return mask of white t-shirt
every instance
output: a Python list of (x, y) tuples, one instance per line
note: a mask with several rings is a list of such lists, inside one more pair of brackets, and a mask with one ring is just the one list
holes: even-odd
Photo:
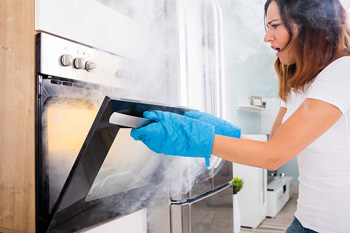
[(340, 109), (343, 114), (341, 118), (328, 130), (306, 148), (297, 156), (299, 171), (299, 195), (296, 214), (295, 215), (304, 227), (323, 233), (350, 233), (350, 57), (346, 56), (338, 59), (325, 68), (314, 80), (314, 81), (306, 86), (303, 93), (297, 93), (293, 91), (289, 94), (286, 104), (283, 100), (281, 106), (288, 108), (284, 117), (283, 122), (289, 118), (303, 102), (307, 98), (317, 99), (331, 104)]

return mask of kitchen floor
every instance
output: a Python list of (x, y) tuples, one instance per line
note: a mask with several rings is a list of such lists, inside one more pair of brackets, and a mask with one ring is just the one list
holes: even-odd
[(293, 220), (296, 209), (298, 194), (298, 189), (297, 185), (294, 185), (291, 193), (292, 197), (291, 198), (286, 204), (275, 218), (267, 218), (255, 229), (248, 228), (242, 227), (241, 229), (241, 233), (246, 233), (250, 232), (259, 233), (284, 233)]

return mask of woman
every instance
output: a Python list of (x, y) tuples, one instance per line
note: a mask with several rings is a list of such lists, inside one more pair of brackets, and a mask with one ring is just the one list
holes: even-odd
[(350, 64), (350, 32), (345, 11), (338, 0), (268, 0), (265, 5), (265, 18), (266, 28), (265, 42), (270, 43), (272, 48), (277, 51), (275, 65), (275, 69), (279, 79), (279, 97), (283, 100), (271, 132), (271, 136), (269, 142), (262, 142), (240, 139), (240, 129), (209, 114), (198, 112), (188, 112), (182, 116), (165, 112), (145, 112), (144, 117), (157, 121), (140, 129), (133, 129), (131, 135), (135, 140), (141, 140), (151, 149), (156, 152), (171, 155), (204, 157), (207, 161), (211, 154), (236, 163), (274, 170), (297, 156), (299, 169), (299, 199), (294, 221), (286, 232), (350, 232)]

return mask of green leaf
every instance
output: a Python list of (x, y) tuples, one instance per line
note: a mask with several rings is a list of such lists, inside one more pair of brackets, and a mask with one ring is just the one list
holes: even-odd
[(233, 186), (233, 194), (237, 194), (243, 187), (243, 185), (244, 183), (242, 178), (238, 176), (234, 178), (233, 179), (231, 182)]

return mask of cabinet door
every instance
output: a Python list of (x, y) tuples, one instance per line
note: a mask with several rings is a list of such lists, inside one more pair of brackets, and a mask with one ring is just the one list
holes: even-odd
[(87, 233), (103, 233), (122, 232), (143, 233), (147, 233), (147, 209), (143, 209), (136, 212), (120, 218), (115, 219), (99, 225), (83, 232)]
[[(239, 176), (243, 179), (244, 183), (243, 189), (239, 192), (238, 196), (238, 200), (240, 205), (241, 215), (241, 225), (244, 226), (256, 228), (265, 218), (267, 213), (267, 173), (266, 169), (264, 169), (238, 164), (234, 164), (233, 169), (233, 176)], [(266, 135), (243, 135), (254, 140), (266, 141)]]
[(146, 48), (148, 35), (144, 28), (136, 21), (118, 12), (110, 7), (96, 0), (36, 0), (35, 9), (35, 30), (46, 32), (75, 41), (104, 50), (126, 57), (135, 59), (144, 52)]
[(35, 159), (34, 152), (35, 148), (34, 137), (34, 105), (34, 81), (35, 60), (34, 10), (34, 0), (13, 0), (9, 1), (1, 1), (0, 6), (1, 37), (0, 38), (0, 61), (1, 65), (0, 72), (1, 81), (0, 90), (0, 129), (0, 156), (1, 160), (0, 167), (0, 232), (11, 232), (11, 230), (18, 232), (35, 232)]

